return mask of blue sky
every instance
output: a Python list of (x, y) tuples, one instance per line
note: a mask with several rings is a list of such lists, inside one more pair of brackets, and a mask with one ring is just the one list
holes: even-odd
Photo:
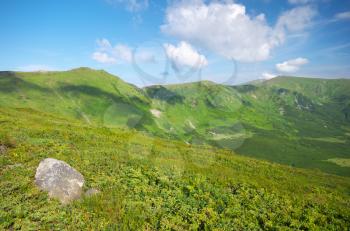
[(262, 78), (271, 78), (277, 75), (288, 75), (333, 78), (350, 78), (350, 0), (271, 0), (211, 1), (199, 0), (177, 1), (127, 0), (1, 0), (0, 27), (2, 31), (0, 38), (0, 70), (32, 71), (37, 70), (66, 70), (82, 66), (105, 70), (139, 86), (163, 83), (176, 83), (207, 79), (220, 83), (236, 84)]

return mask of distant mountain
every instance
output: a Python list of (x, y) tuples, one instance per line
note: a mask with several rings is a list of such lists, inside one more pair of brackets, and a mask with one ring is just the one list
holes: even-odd
[(69, 71), (61, 72), (35, 72), (31, 73), (15, 72), (0, 72), (0, 103), (1, 107), (22, 108), (31, 108), (36, 110), (86, 122), (94, 126), (132, 128), (145, 131), (157, 136), (176, 139), (187, 143), (200, 144), (208, 144), (224, 148), (232, 149), (241, 154), (299, 167), (318, 168), (327, 172), (350, 176), (350, 166), (339, 165), (339, 161), (350, 159), (350, 80), (342, 79), (333, 80), (295, 77), (277, 77), (269, 80), (236, 86), (226, 86), (207, 81), (192, 83), (147, 87), (140, 89), (104, 71), (99, 71), (86, 68), (80, 68)]

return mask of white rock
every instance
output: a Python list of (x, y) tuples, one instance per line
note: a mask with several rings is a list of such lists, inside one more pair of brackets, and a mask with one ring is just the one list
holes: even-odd
[(48, 192), (50, 197), (60, 199), (61, 203), (66, 204), (76, 199), (80, 198), (82, 192), (82, 188), (84, 184), (84, 177), (79, 172), (63, 161), (58, 160), (51, 158), (47, 158), (40, 162), (36, 172), (35, 179), (35, 183), (40, 189)]
[(151, 109), (150, 111), (154, 117), (155, 116), (156, 118), (160, 118), (162, 113), (162, 112), (156, 109)]

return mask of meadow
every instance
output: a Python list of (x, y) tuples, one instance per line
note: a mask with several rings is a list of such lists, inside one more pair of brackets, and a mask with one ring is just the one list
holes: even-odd
[[(220, 149), (205, 145), (188, 145), (181, 142), (153, 137), (137, 130), (110, 128), (85, 124), (78, 120), (71, 120), (54, 115), (33, 110), (1, 107), (0, 112), (0, 138), (3, 149), (0, 156), (0, 229), (47, 230), (80, 230), (84, 229), (97, 230), (128, 230), (132, 229), (153, 230), (160, 229), (183, 230), (258, 230), (262, 229), (305, 230), (346, 230), (350, 225), (350, 183), (349, 178), (326, 174), (318, 170), (313, 171), (271, 163), (241, 156), (229, 150)], [(83, 198), (67, 206), (62, 205), (54, 199), (49, 199), (46, 193), (38, 190), (34, 183), (35, 170), (39, 162), (47, 156), (65, 161), (82, 173), (85, 178), (85, 190), (93, 186), (102, 192), (90, 198)]]

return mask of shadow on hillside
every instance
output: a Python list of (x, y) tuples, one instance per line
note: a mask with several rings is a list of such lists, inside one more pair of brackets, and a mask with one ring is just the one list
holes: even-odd
[[(144, 100), (137, 97), (133, 97), (133, 102), (137, 101), (139, 103), (147, 104), (148, 102)], [(112, 85), (114, 89), (119, 95), (123, 95), (120, 91), (116, 85), (117, 84), (112, 83), (111, 85)], [(133, 85), (130, 85), (135, 88), (135, 92), (136, 91), (142, 95), (146, 95), (145, 94), (142, 90), (138, 88)]]
[(147, 88), (146, 87), (146, 91), (149, 97), (153, 99), (156, 99), (164, 101), (170, 104), (183, 103), (183, 102), (185, 98), (182, 96), (162, 86), (156, 86)]
[(45, 92), (49, 92), (50, 90), (46, 88), (44, 88), (38, 85), (28, 82), (21, 78), (16, 75), (17, 74), (13, 72), (9, 72), (5, 71), (7, 72), (0, 72), (0, 91), (3, 92), (9, 93), (10, 92), (21, 90), (33, 90)]
[(68, 92), (76, 94), (84, 94), (89, 95), (93, 97), (97, 97), (102, 98), (109, 99), (115, 102), (121, 102), (131, 104), (133, 104), (137, 102), (142, 102), (139, 98), (135, 97), (123, 97), (107, 92), (95, 87), (84, 85), (66, 85), (59, 87), (59, 91), (66, 93)]
[(257, 90), (257, 87), (254, 85), (248, 84), (246, 85), (230, 86), (232, 88), (236, 90), (241, 93), (245, 93)]
[[(139, 103), (145, 104), (147, 103), (136, 97), (124, 97), (120, 96), (107, 92), (95, 87), (83, 85), (65, 85), (58, 88), (63, 93), (80, 94), (84, 94), (93, 97), (105, 99), (111, 101), (111, 105), (116, 105), (114, 104), (119, 103), (125, 107), (129, 109), (123, 112), (127, 114), (124, 116), (129, 118), (126, 125), (131, 128), (142, 130), (144, 125), (149, 124), (147, 125), (154, 123), (148, 111), (145, 111), (143, 106), (138, 104)], [(135, 119), (132, 114), (140, 114)], [(129, 112), (135, 112), (130, 114)]]

